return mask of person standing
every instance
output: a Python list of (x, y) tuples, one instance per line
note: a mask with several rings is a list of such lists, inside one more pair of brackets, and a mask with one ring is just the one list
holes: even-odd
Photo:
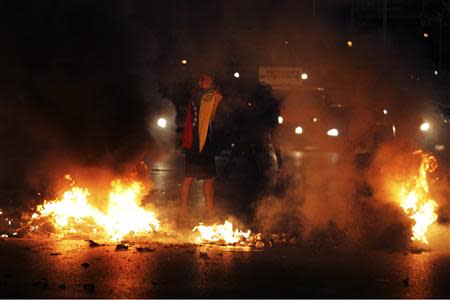
[(214, 179), (216, 175), (216, 168), (213, 150), (211, 124), (213, 120), (218, 106), (222, 99), (222, 96), (218, 90), (214, 88), (214, 82), (212, 76), (208, 74), (203, 74), (199, 77), (197, 89), (194, 92), (188, 104), (183, 135), (182, 147), (185, 151), (185, 174), (181, 188), (181, 207), (183, 215), (187, 215), (189, 211), (189, 193), (194, 179), (203, 179), (203, 194), (205, 199), (208, 216), (211, 217), (215, 215), (214, 198)]

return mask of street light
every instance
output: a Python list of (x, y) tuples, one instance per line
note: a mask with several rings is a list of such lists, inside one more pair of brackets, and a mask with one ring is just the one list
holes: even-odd
[(352, 41), (348, 40), (347, 43), (348, 47), (350, 47), (351, 48), (353, 44)]
[(235, 78), (239, 78), (240, 76), (239, 72), (235, 72), (234, 75)]
[(428, 38), (429, 36), (430, 35), (426, 32), (423, 33), (424, 38)]
[(301, 75), (301, 79), (304, 80), (308, 79), (308, 74), (306, 73), (302, 73)]
[(185, 59), (182, 59), (181, 62), (181, 64), (185, 65), (189, 62)]

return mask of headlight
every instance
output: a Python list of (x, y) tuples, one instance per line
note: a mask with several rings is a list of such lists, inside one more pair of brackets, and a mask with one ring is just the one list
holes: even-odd
[(166, 119), (161, 117), (161, 119), (160, 117), (157, 121), (157, 126), (161, 128), (166, 128), (167, 124), (167, 120)]
[(294, 133), (295, 131), (295, 134), (299, 135), (303, 133), (303, 130), (301, 126), (297, 126), (299, 127), (296, 127)]
[(339, 135), (339, 131), (335, 128), (328, 130), (327, 133), (328, 136), (332, 136), (335, 137)]
[(431, 126), (429, 122), (423, 122), (420, 126), (420, 130), (423, 132), (428, 132), (430, 130)]
[(282, 124), (284, 120), (282, 116), (278, 116), (278, 124)]

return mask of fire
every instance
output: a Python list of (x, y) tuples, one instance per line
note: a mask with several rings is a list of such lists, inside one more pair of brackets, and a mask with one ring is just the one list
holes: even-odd
[(251, 233), (250, 229), (244, 232), (237, 229), (233, 230), (233, 225), (230, 221), (225, 221), (224, 225), (218, 225), (206, 226), (201, 223), (197, 226), (193, 228), (194, 233), (196, 231), (200, 232), (200, 237), (197, 238), (197, 243), (204, 243), (223, 242), (227, 244), (235, 244), (241, 241), (249, 239)]
[(99, 209), (91, 205), (88, 200), (90, 195), (89, 191), (85, 188), (74, 186), (63, 194), (62, 198), (51, 201), (47, 201), (37, 207), (37, 213), (33, 214), (32, 218), (48, 217), (55, 227), (58, 234), (63, 235), (77, 233), (87, 235), (95, 234), (109, 240), (118, 241), (128, 234), (140, 235), (160, 230), (160, 224), (154, 213), (147, 211), (139, 206), (143, 188), (140, 182), (135, 181), (125, 183), (120, 180), (114, 180), (111, 184), (112, 189), (110, 190), (108, 200), (108, 207), (105, 213)]
[(400, 205), (406, 214), (415, 221), (412, 230), (413, 235), (410, 239), (421, 242), (428, 244), (426, 234), (429, 226), (437, 220), (437, 215), (435, 212), (438, 206), (436, 202), (429, 198), (429, 189), (427, 179), (427, 174), (434, 172), (437, 167), (437, 163), (436, 158), (419, 150), (413, 153), (421, 156), (421, 162), (418, 170), (418, 174), (413, 177), (409, 182), (400, 187), (399, 200), (400, 198)]

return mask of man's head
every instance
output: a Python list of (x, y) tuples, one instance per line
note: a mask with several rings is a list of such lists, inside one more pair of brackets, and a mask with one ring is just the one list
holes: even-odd
[(213, 85), (213, 79), (211, 75), (205, 73), (201, 75), (200, 75), (198, 83), (199, 87), (203, 89), (208, 89), (212, 87)]

